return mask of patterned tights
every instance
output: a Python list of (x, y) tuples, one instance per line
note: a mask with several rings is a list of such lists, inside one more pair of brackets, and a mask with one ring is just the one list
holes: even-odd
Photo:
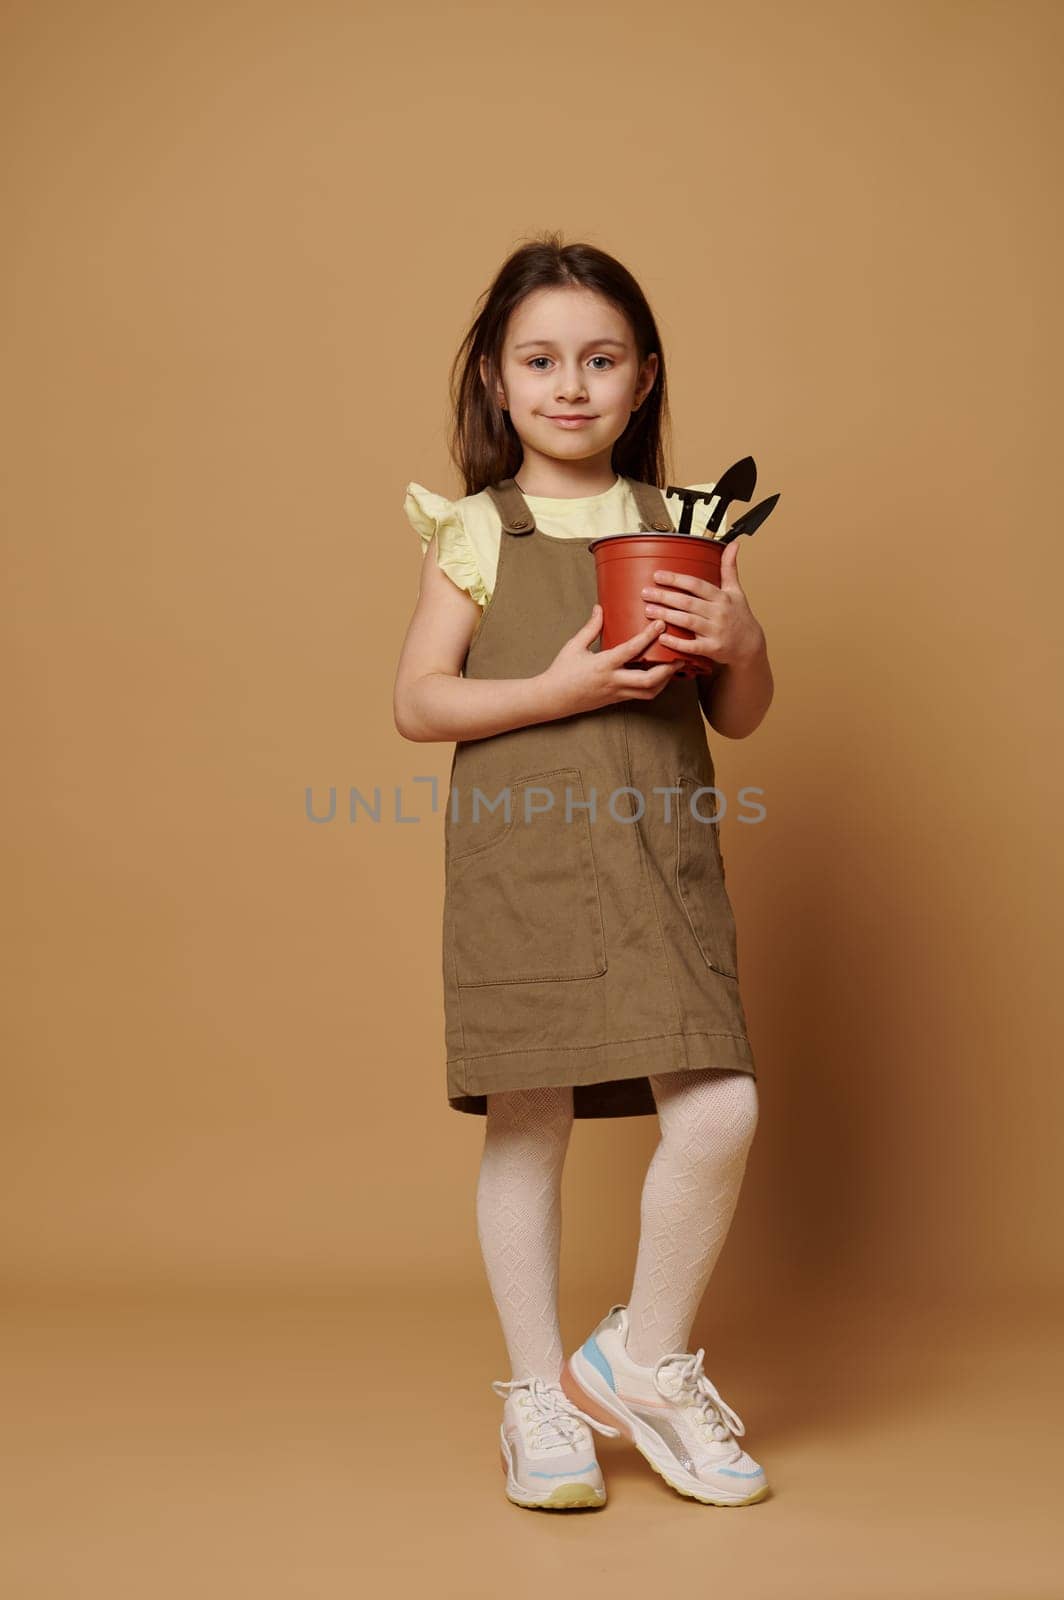
[[(758, 1097), (753, 1075), (739, 1071), (708, 1069), (650, 1076), (662, 1135), (648, 1167), (641, 1198), (641, 1229), (629, 1310), (629, 1354), (640, 1365), (653, 1365), (663, 1354), (685, 1350), (693, 1321), (730, 1227), (758, 1117)], [(501, 1324), (514, 1379), (535, 1374), (556, 1382), (564, 1360), (557, 1301), (561, 1227), (561, 1177), (573, 1121), (571, 1086), (508, 1091), (488, 1095), (485, 1139), (476, 1192), (477, 1232), (491, 1290)]]

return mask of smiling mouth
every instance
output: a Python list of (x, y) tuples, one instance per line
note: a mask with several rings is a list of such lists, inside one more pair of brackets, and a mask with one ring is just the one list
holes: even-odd
[(548, 420), (565, 423), (578, 423), (589, 422), (596, 419), (595, 417), (587, 414), (577, 415), (556, 415), (546, 414)]

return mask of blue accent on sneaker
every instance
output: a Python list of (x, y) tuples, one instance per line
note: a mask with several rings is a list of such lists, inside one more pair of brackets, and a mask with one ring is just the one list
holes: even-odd
[(601, 1374), (614, 1392), (616, 1392), (616, 1385), (611, 1367), (593, 1334), (587, 1340), (582, 1348), (584, 1355), (589, 1361)]
[(744, 1472), (737, 1469), (732, 1469), (721, 1467), (712, 1469), (722, 1475), (734, 1476), (740, 1478), (751, 1478), (763, 1475), (763, 1469), (758, 1468), (751, 1472)]
[(547, 1478), (570, 1477), (589, 1472), (594, 1470), (594, 1462), (583, 1468), (557, 1472), (546, 1472), (533, 1469), (528, 1469), (529, 1475)]

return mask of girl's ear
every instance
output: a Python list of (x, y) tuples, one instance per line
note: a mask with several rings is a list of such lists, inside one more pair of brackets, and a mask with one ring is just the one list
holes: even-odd
[(635, 393), (635, 402), (632, 409), (637, 411), (650, 392), (656, 379), (659, 363), (657, 353), (651, 352), (642, 366)]
[[(479, 363), (479, 368), (481, 380), (487, 392), (491, 393), (490, 388), (488, 368), (486, 358), (482, 356)], [(500, 388), (496, 393), (494, 397), (502, 409), (506, 409), (505, 395)]]

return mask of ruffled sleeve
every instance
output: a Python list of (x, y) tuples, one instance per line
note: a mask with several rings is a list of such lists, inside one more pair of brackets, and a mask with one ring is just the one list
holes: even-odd
[(423, 556), (435, 535), (437, 543), (437, 562), (457, 586), (467, 591), (479, 605), (486, 606), (489, 597), (470, 538), (463, 522), (460, 504), (435, 493), (414, 481), (407, 486), (403, 508), (411, 525), (420, 538)]

